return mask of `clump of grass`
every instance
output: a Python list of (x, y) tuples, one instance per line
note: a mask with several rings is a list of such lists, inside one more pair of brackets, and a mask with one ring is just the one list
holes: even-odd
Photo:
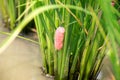
[[(95, 0), (74, 0), (71, 1), (67, 0), (60, 0), (62, 1), (56, 0), (43, 0), (45, 1), (40, 0), (36, 1), (32, 0), (27, 2), (30, 3), (29, 7), (23, 11), (22, 12), (19, 16), (17, 20), (21, 20), (18, 25), (12, 33), (0, 47), (0, 52), (3, 52), (6, 48), (15, 38), (30, 21), (34, 19), (38, 36), (42, 55), (43, 59), (43, 66), (45, 69), (45, 73), (50, 75), (55, 76), (55, 80), (97, 80), (97, 77), (101, 69), (102, 65), (102, 61), (107, 53), (105, 52), (110, 52), (109, 57), (110, 55), (111, 62), (113, 63), (113, 67), (114, 73), (116, 80), (120, 80), (119, 74), (120, 70), (119, 66), (119, 61), (117, 53), (116, 44), (120, 42), (120, 38), (118, 37), (120, 33), (119, 26), (120, 26), (117, 21), (117, 17), (120, 15), (117, 9), (111, 5), (111, 0), (99, 0), (101, 1)], [(62, 47), (58, 49), (54, 46), (55, 39), (55, 33), (56, 29), (60, 26), (65, 29), (65, 33), (61, 35), (64, 36), (61, 42), (62, 42)], [(26, 16), (22, 19), (22, 16)]]
[[(47, 5), (51, 3), (54, 4), (61, 5), (66, 8), (51, 10), (46, 12), (35, 17), (36, 25), (38, 26), (36, 26), (39, 33), (38, 34), (40, 41), (42, 52), (44, 56), (44, 61), (43, 61), (45, 69), (45, 72), (56, 76), (55, 79), (58, 80), (71, 80), (75, 79), (75, 80), (79, 79), (80, 80), (91, 79), (96, 79), (99, 72), (100, 71), (101, 63), (105, 54), (104, 52), (105, 50), (105, 44), (104, 39), (101, 34), (101, 33), (98, 29), (98, 25), (96, 24), (96, 20), (93, 15), (91, 11), (89, 10), (89, 6), (92, 6), (92, 3), (88, 5), (88, 4), (83, 5), (84, 1), (83, 2), (81, 1), (56, 1), (52, 0), (50, 1), (40, 2), (36, 3), (39, 5), (37, 6), (35, 6), (34, 9), (42, 6)], [(56, 50), (54, 46), (54, 39), (55, 31), (59, 26), (63, 26), (65, 29), (64, 45), (62, 49), (60, 50)], [(67, 4), (71, 5), (75, 5), (75, 9), (73, 10), (66, 6)], [(99, 12), (97, 4), (95, 9)], [(76, 9), (80, 9), (81, 8), (80, 12)], [(76, 6), (80, 6), (79, 8)], [(83, 8), (86, 7), (86, 9)], [(98, 41), (99, 43), (99, 44), (97, 43)]]
[[(6, 25), (11, 31), (15, 29), (16, 25), (20, 23), (26, 16), (30, 11), (31, 13), (31, 8), (35, 3), (36, 1), (31, 2), (30, 0), (16, 0), (18, 1), (14, 0), (7, 0), (9, 1), (4, 0), (0, 0), (1, 3), (0, 3), (2, 6), (0, 9), (1, 9), (2, 17)], [(29, 28), (28, 26), (31, 26), (29, 27), (34, 26), (34, 25), (30, 23), (34, 23), (34, 21), (30, 21), (32, 22), (29, 22), (29, 24), (25, 26), (28, 27), (24, 29), (24, 33), (25, 32), (30, 29)]]

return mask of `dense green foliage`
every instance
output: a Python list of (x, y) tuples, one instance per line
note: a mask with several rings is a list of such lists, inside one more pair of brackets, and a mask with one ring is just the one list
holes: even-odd
[[(16, 1), (14, 0), (10, 1), (10, 0), (7, 3), (9, 7), (9, 10), (6, 9), (4, 4), (2, 10), (3, 11), (3, 15), (7, 15), (7, 11), (10, 19), (10, 29), (12, 29), (11, 35), (8, 37), (0, 47), (0, 52), (2, 53), (17, 36), (30, 21), (34, 19), (39, 40), (40, 47), (43, 60), (43, 66), (45, 69), (45, 73), (50, 75), (55, 76), (55, 80), (97, 80), (97, 77), (101, 69), (102, 60), (104, 59), (104, 56), (108, 55), (111, 61), (113, 67), (114, 75), (116, 79), (116, 80), (120, 80), (119, 73), (120, 73), (120, 69), (119, 58), (117, 48), (119, 47), (120, 43), (120, 25), (118, 21), (120, 17), (119, 8), (119, 2), (115, 1), (115, 6), (111, 5), (112, 0), (24, 0), (20, 0)], [(65, 28), (65, 33), (64, 37), (63, 48), (60, 50), (56, 50), (54, 46), (54, 37), (56, 29), (60, 26), (61, 26)], [(14, 24), (17, 23), (19, 24), (17, 25), (14, 30)]]

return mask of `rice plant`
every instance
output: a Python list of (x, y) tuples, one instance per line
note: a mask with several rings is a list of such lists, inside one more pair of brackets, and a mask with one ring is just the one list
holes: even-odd
[[(117, 46), (119, 46), (120, 44), (120, 38), (118, 37), (120, 34), (120, 24), (117, 22), (120, 17), (119, 9), (115, 7), (115, 6), (111, 4), (113, 2), (110, 0), (27, 0), (21, 4), (20, 3), (21, 0), (18, 0), (18, 8), (19, 14), (17, 19), (16, 17), (16, 21), (19, 21), (18, 25), (16, 26), (14, 30), (11, 34), (0, 46), (0, 52), (1, 54), (25, 27), (31, 20), (34, 20), (39, 40), (39, 43), (43, 60), (43, 65), (44, 73), (54, 77), (55, 80), (97, 80), (97, 77), (102, 67), (102, 61), (104, 58), (104, 56), (108, 55), (111, 60), (111, 62), (113, 66), (114, 75), (116, 80), (120, 79), (119, 75), (120, 71), (119, 58), (117, 50)], [(23, 9), (19, 6), (21, 6), (25, 4), (27, 8)], [(119, 8), (119, 3), (118, 1), (114, 1), (114, 2)], [(27, 6), (27, 2), (29, 5)], [(26, 16), (23, 18), (21, 17)]]

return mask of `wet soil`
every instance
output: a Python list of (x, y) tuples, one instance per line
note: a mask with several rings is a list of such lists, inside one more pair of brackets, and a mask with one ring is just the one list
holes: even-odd
[[(0, 80), (52, 80), (52, 78), (49, 78), (43, 75), (42, 70), (39, 68), (42, 67), (42, 59), (40, 53), (39, 45), (22, 39), (18, 38), (16, 38), (12, 43), (0, 56)], [(2, 41), (4, 41), (7, 36), (7, 35), (0, 34), (0, 43), (1, 45)], [(9, 31), (2, 26), (4, 26), (1, 22), (0, 25), (0, 31)]]

